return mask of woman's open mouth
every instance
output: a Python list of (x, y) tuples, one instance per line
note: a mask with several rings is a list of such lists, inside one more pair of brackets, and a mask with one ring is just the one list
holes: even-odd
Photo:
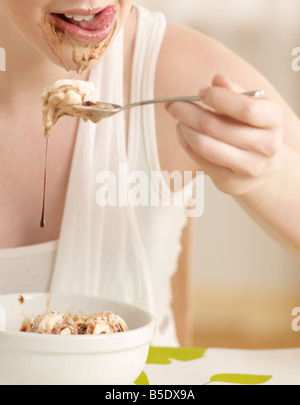
[(92, 43), (100, 43), (110, 34), (113, 29), (118, 9), (117, 5), (111, 5), (104, 9), (87, 11), (79, 10), (72, 10), (61, 13), (51, 13), (50, 18), (57, 29), (66, 34), (80, 41)]
[(86, 10), (82, 9), (64, 10), (43, 14), (39, 26), (43, 33), (44, 38), (56, 56), (67, 71), (71, 70), (75, 70), (74, 63), (78, 74), (82, 74), (86, 69), (92, 66), (93, 61), (100, 61), (106, 52), (116, 33), (118, 26), (118, 19), (119, 7), (116, 5), (111, 5), (105, 8), (91, 9)]

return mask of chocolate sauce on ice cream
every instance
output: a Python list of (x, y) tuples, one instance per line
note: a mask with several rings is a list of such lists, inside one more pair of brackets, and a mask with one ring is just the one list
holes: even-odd
[(47, 167), (48, 149), (48, 140), (50, 136), (50, 131), (60, 117), (64, 115), (76, 116), (85, 119), (90, 119), (86, 117), (75, 108), (75, 106), (81, 106), (87, 102), (91, 102), (94, 94), (94, 88), (93, 83), (84, 81), (68, 80), (59, 80), (50, 86), (44, 89), (42, 93), (43, 109), (42, 108), (43, 118), (43, 123), (44, 133), (46, 141), (44, 176), (43, 201), (40, 227), (43, 228), (46, 226), (45, 214), (46, 202)]
[(60, 117), (66, 115), (85, 118), (75, 107), (81, 106), (86, 102), (92, 102), (94, 94), (94, 85), (90, 82), (78, 80), (59, 80), (43, 90), (42, 95), (43, 107), (42, 111), (43, 115), (43, 123), (44, 133), (46, 138), (50, 136), (50, 131)]
[(34, 320), (29, 326), (27, 332), (32, 333), (46, 334), (65, 335), (74, 335), (78, 334), (77, 330), (77, 326), (73, 319), (69, 316), (61, 313), (52, 311), (52, 312), (37, 316)]
[(46, 139), (45, 164), (44, 169), (44, 179), (43, 196), (42, 213), (41, 217), (40, 226), (41, 228), (45, 228), (46, 223), (45, 222), (45, 214), (46, 198), (46, 194), (47, 176), (47, 169), (48, 151), (48, 136)]
[(118, 333), (128, 331), (128, 327), (125, 321), (119, 316), (109, 311), (105, 311), (90, 315), (83, 315), (73, 318), (69, 315), (53, 311), (37, 316), (27, 328), (26, 332), (31, 333), (65, 335), (96, 335)]

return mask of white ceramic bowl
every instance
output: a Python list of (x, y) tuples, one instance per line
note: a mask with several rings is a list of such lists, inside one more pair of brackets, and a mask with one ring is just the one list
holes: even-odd
[[(130, 305), (107, 301), (94, 297), (48, 293), (36, 293), (32, 294), (12, 295), (6, 295), (0, 296), (0, 385), (117, 385), (132, 384), (142, 372), (146, 362), (150, 344), (155, 334), (155, 319), (153, 315)], [(57, 311), (73, 315), (90, 314), (108, 310), (122, 317), (128, 325), (130, 331), (109, 335), (91, 336), (64, 336), (35, 334), (20, 332), (21, 325), (28, 317), (32, 319), (36, 316), (46, 311)]]

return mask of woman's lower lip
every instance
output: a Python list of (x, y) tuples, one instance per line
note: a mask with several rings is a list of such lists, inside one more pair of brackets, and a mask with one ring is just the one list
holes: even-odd
[(101, 42), (109, 35), (113, 28), (118, 9), (117, 6), (108, 6), (94, 17), (94, 19), (87, 23), (88, 22), (76, 23), (74, 20), (74, 24), (68, 20), (64, 19), (58, 14), (50, 14), (51, 19), (53, 19), (53, 24), (60, 30), (64, 33), (80, 41), (92, 43), (97, 43)]

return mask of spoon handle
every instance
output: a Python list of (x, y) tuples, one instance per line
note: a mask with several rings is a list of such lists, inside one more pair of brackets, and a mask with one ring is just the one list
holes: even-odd
[[(127, 105), (122, 108), (123, 110), (136, 107), (152, 104), (164, 103), (181, 102), (197, 102), (201, 101), (201, 100), (200, 96), (185, 96), (181, 97), (175, 97), (163, 98), (148, 100), (138, 102)], [(257, 90), (248, 92), (241, 93), (244, 95), (251, 97), (259, 97), (265, 94), (265, 90)]]
[(178, 101), (185, 102), (201, 101), (200, 97), (198, 96), (184, 96), (182, 97), (161, 98), (157, 99), (147, 100), (134, 103), (124, 106), (124, 109), (132, 108), (151, 104), (165, 103), (174, 102), (180, 102)]

